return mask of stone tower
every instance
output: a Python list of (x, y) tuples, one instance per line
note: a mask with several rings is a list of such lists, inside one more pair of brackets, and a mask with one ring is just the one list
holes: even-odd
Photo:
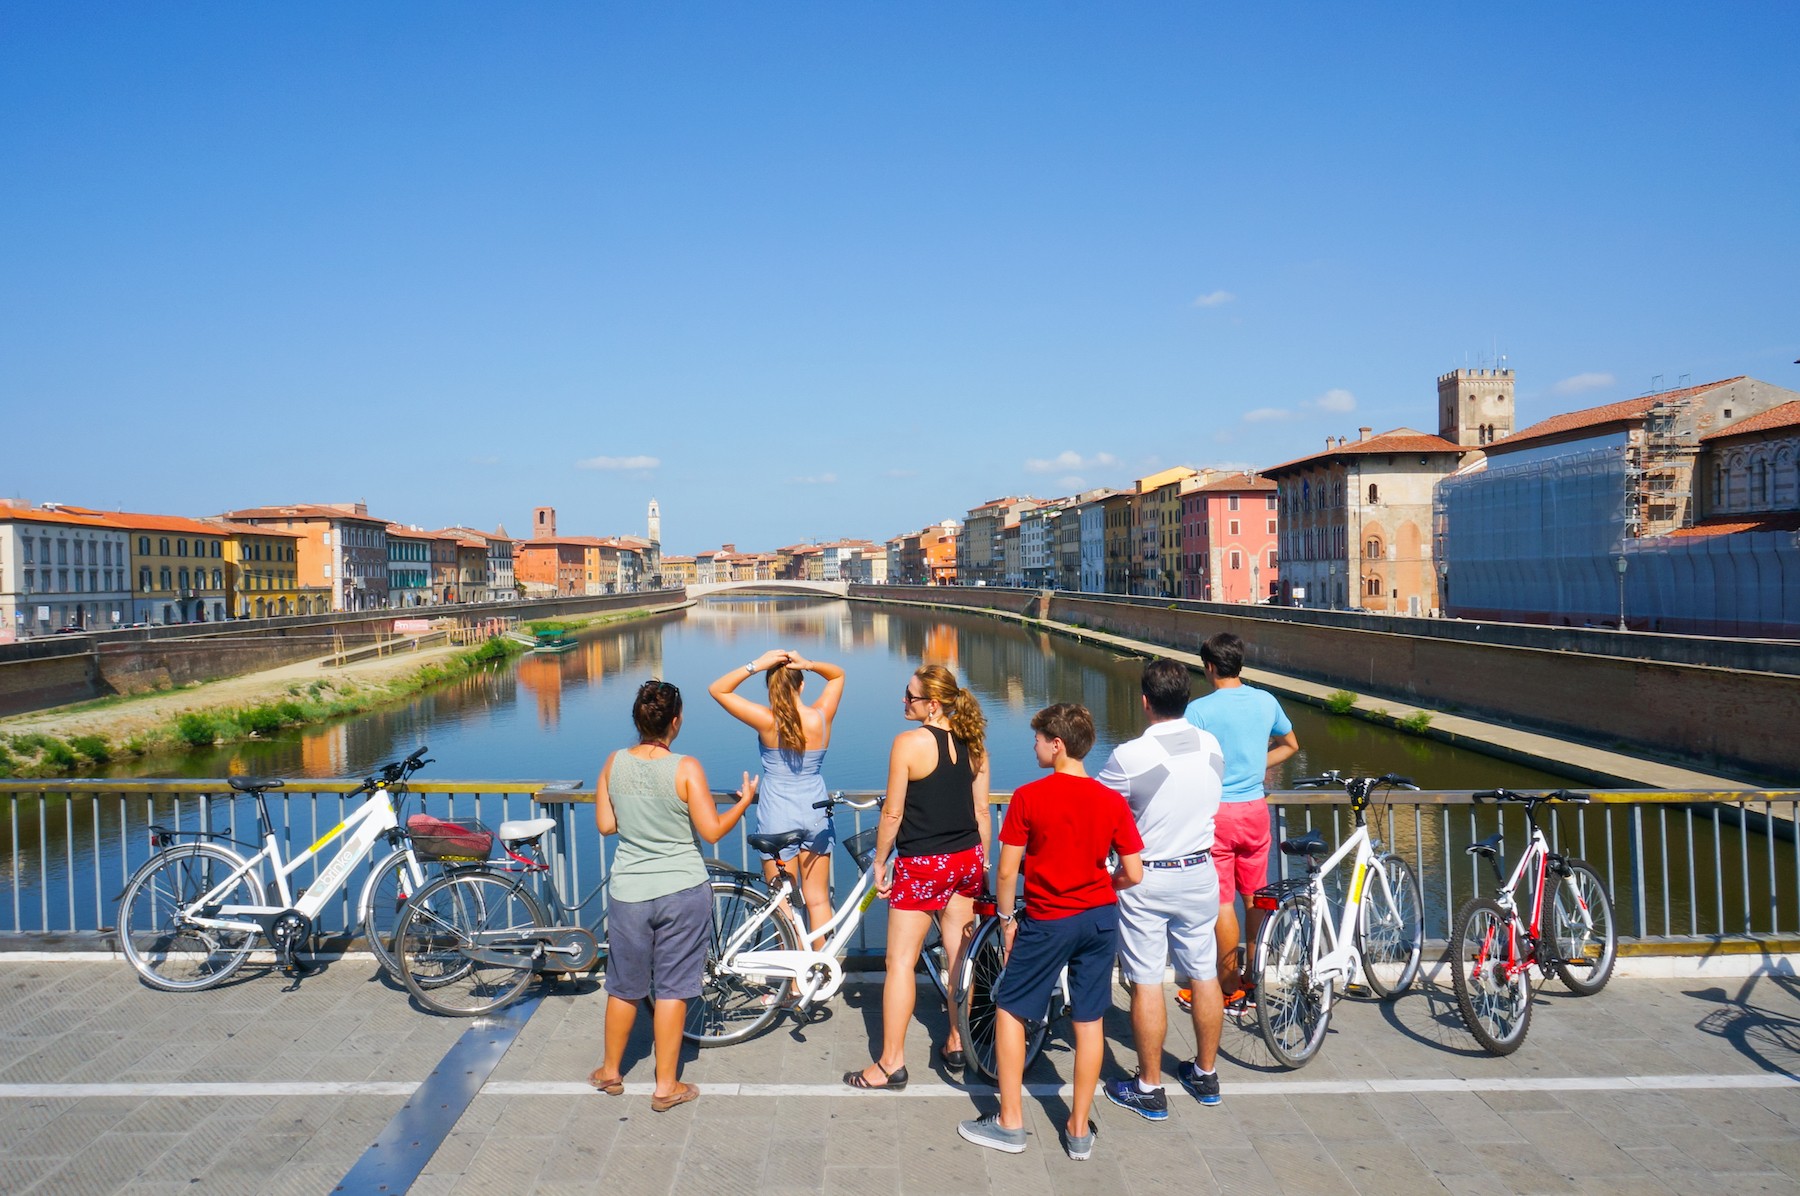
[(554, 507), (536, 507), (534, 511), (532, 530), (532, 539), (556, 538), (556, 511)]
[(656, 499), (652, 498), (648, 505), (648, 533), (647, 538), (653, 546), (660, 545), (660, 508)]
[(1479, 448), (1511, 435), (1514, 430), (1514, 371), (1510, 369), (1460, 369), (1439, 376), (1437, 380), (1441, 438), (1468, 448)]

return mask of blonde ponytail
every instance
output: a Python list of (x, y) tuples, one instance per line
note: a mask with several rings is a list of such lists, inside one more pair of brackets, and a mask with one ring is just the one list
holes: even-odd
[(915, 671), (924, 697), (938, 703), (943, 710), (951, 734), (966, 744), (972, 770), (979, 772), (985, 751), (984, 744), (986, 721), (978, 700), (973, 693), (958, 686), (954, 673), (940, 665), (927, 665)]
[(776, 722), (778, 748), (786, 752), (802, 754), (806, 751), (806, 735), (799, 710), (798, 695), (804, 679), (799, 673), (781, 664), (767, 671), (766, 680), (771, 711)]

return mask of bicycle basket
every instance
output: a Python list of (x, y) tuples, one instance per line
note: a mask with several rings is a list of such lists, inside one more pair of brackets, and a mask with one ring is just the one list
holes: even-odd
[(454, 823), (425, 814), (416, 814), (407, 818), (407, 829), (414, 851), (423, 860), (486, 860), (491, 852), (495, 835), (474, 818)]
[(861, 869), (867, 869), (872, 862), (879, 828), (871, 828), (845, 838), (843, 845)]
[(1269, 911), (1279, 908), (1283, 901), (1291, 897), (1303, 897), (1310, 891), (1310, 878), (1291, 878), (1275, 882), (1256, 891), (1252, 897), (1251, 904), (1253, 908)]

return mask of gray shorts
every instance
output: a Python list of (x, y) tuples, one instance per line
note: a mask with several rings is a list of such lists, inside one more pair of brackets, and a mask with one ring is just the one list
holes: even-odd
[(615, 901), (609, 907), (607, 921), (608, 955), (606, 966), (606, 990), (610, 996), (633, 1002), (652, 996), (657, 999), (693, 999), (700, 994), (712, 923), (710, 885), (703, 884), (643, 902)]
[(1215, 926), (1220, 906), (1218, 873), (1209, 861), (1184, 869), (1145, 869), (1141, 884), (1119, 891), (1119, 963), (1121, 974), (1135, 984), (1162, 984), (1171, 956), (1177, 973), (1198, 981), (1212, 980), (1217, 975)]

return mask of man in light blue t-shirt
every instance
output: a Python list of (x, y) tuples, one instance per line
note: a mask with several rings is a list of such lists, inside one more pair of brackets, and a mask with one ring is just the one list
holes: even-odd
[(1223, 797), (1215, 819), (1212, 858), (1219, 874), (1218, 975), (1229, 1007), (1241, 1013), (1247, 1009), (1237, 952), (1240, 936), (1234, 901), (1240, 892), (1246, 896), (1245, 938), (1253, 943), (1261, 919), (1247, 899), (1267, 881), (1270, 844), (1270, 823), (1265, 802), (1264, 777), (1267, 770), (1295, 755), (1299, 747), (1291, 723), (1272, 694), (1241, 683), (1244, 643), (1230, 632), (1211, 636), (1201, 647), (1201, 658), (1213, 692), (1187, 705), (1186, 721), (1213, 734), (1224, 751)]

